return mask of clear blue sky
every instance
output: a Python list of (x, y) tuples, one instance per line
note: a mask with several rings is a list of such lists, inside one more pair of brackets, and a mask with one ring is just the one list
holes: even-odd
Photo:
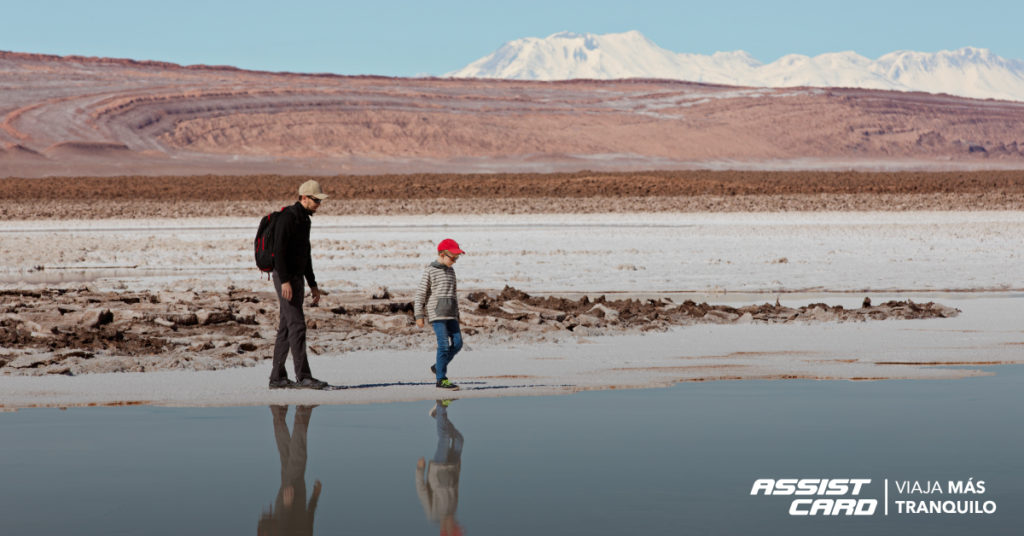
[(507, 0), (493, 3), (479, 0), (429, 1), (229, 0), (0, 0), (0, 50), (161, 60), (185, 64), (211, 64), (280, 71), (391, 75), (444, 74), (492, 52), (505, 42), (522, 37), (544, 37), (559, 31), (610, 33), (637, 30), (662, 47), (677, 52), (709, 54), (718, 51), (744, 50), (765, 63), (789, 53), (810, 55), (851, 50), (872, 59), (895, 50), (937, 51), (977, 45), (1006, 58), (1024, 59), (1021, 24), (1024, 19), (1024, 1), (888, 1), (864, 0), (844, 2), (813, 1), (707, 0), (696, 2), (678, 0), (564, 1)]

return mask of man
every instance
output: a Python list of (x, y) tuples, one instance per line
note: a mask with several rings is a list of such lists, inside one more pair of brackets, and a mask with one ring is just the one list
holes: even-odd
[(273, 405), (269, 407), (273, 415), (274, 432), (281, 464), (281, 483), (274, 505), (263, 512), (258, 523), (258, 534), (267, 536), (280, 534), (292, 536), (313, 534), (315, 512), (322, 489), (322, 483), (317, 479), (313, 487), (312, 496), (307, 503), (307, 494), (305, 476), (307, 461), (307, 433), (312, 410), (315, 406), (296, 406), (292, 433), (289, 432), (286, 420), (288, 406)]
[[(294, 387), (324, 389), (328, 384), (313, 377), (308, 363), (306, 349), (306, 326), (303, 308), (304, 291), (303, 278), (309, 285), (312, 298), (311, 305), (315, 307), (319, 304), (320, 296), (311, 261), (311, 248), (309, 239), (312, 215), (317, 211), (322, 201), (328, 197), (316, 180), (309, 180), (299, 187), (299, 200), (293, 205), (282, 210), (274, 226), (274, 268), (272, 277), (280, 304), (280, 321), (275, 346), (269, 385), (271, 389)], [(290, 350), (292, 356), (296, 382), (288, 380), (285, 364)]]

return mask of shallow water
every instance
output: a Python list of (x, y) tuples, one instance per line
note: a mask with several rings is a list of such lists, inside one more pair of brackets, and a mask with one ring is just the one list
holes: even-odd
[[(301, 533), (316, 480), (323, 485), (312, 520), (314, 533), (430, 534), (457, 525), (467, 534), (1018, 534), (1024, 517), (1019, 506), (1024, 500), (1024, 416), (1020, 413), (1024, 367), (993, 367), (994, 376), (958, 380), (861, 382), (765, 381), (690, 383), (667, 389), (579, 393), (573, 396), (455, 400), (443, 411), (449, 422), (427, 415), (433, 404), (423, 402), (310, 408), (306, 442), (293, 406), (275, 423), (274, 407), (172, 408), (151, 407), (30, 410), (0, 414), (4, 456), (0, 457), (0, 514), (4, 534), (243, 534), (265, 529), (265, 533)], [(858, 498), (878, 499), (876, 515), (860, 517), (789, 517), (792, 497), (749, 495), (758, 478), (871, 478)], [(986, 483), (984, 495), (911, 495), (901, 499), (995, 502), (995, 514), (896, 515), (896, 482), (969, 481)], [(442, 468), (443, 478), (419, 489), (434, 501), (422, 504), (416, 485), (418, 458)], [(464, 437), (461, 447), (443, 439)], [(885, 479), (889, 479), (889, 502), (885, 501)]]

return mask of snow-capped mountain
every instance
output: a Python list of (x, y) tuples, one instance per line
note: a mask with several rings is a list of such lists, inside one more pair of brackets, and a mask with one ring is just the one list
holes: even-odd
[(637, 31), (599, 35), (562, 32), (543, 38), (525, 38), (508, 42), (493, 53), (445, 76), (459, 78), (494, 78), (534, 80), (653, 78), (758, 87), (851, 87), (941, 93), (976, 98), (988, 98), (1024, 101), (1024, 61), (1003, 58), (986, 49), (967, 47), (956, 50), (932, 53), (897, 51), (872, 60), (852, 52), (827, 53), (818, 56), (788, 55), (767, 64), (762, 63), (744, 51), (720, 52), (710, 55), (678, 53), (661, 48)]

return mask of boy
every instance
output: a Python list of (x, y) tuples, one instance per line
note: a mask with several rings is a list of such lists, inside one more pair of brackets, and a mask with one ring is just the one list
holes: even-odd
[(426, 267), (414, 298), (414, 316), (418, 327), (423, 328), (426, 321), (430, 322), (434, 330), (437, 340), (436, 362), (430, 368), (436, 377), (436, 387), (444, 389), (457, 390), (458, 386), (447, 379), (447, 365), (462, 348), (462, 339), (459, 323), (459, 316), (456, 289), (456, 277), (453, 266), (463, 251), (453, 239), (445, 239), (438, 244), (438, 258)]

